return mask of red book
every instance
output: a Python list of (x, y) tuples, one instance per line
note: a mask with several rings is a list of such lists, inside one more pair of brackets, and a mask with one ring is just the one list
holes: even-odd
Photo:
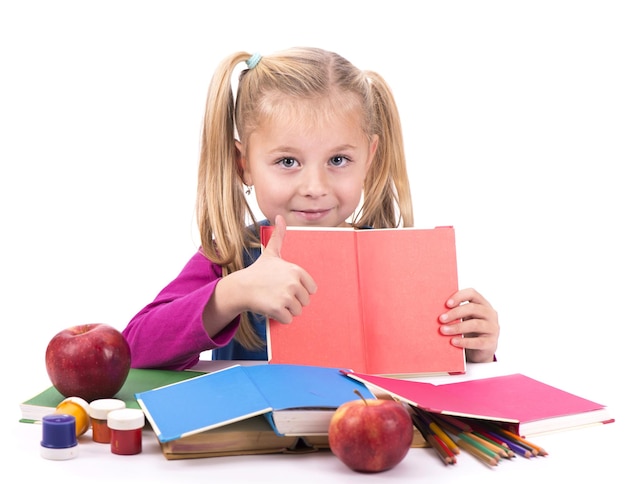
[[(269, 363), (287, 363), (346, 368), (370, 374), (402, 375), (465, 373), (465, 350), (452, 346), (449, 337), (440, 334), (438, 316), (446, 311), (445, 302), (458, 288), (455, 239), (453, 228), (416, 229), (412, 228), (382, 229), (306, 228), (288, 227), (281, 250), (281, 257), (302, 267), (314, 278), (318, 288), (301, 315), (295, 317), (290, 325), (268, 320), (267, 335)], [(265, 246), (274, 227), (261, 227), (261, 241)]]
[(574, 428), (587, 425), (614, 422), (605, 406), (518, 373), (487, 378), (437, 385), (430, 383), (395, 379), (357, 373), (348, 372), (347, 375), (373, 388), (393, 396), (398, 399), (428, 412), (456, 417), (474, 418), (504, 425), (519, 435), (532, 435)]

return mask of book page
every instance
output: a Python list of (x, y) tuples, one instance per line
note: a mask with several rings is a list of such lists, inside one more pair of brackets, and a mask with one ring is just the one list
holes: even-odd
[(465, 356), (463, 350), (450, 345), (450, 337), (440, 334), (438, 316), (446, 311), (445, 301), (458, 289), (456, 254), (454, 231), (450, 226), (432, 229), (403, 229), (363, 230), (358, 232), (358, 249), (363, 318), (367, 357), (367, 373), (405, 375), (446, 372), (452, 373), (465, 371)]
[(355, 230), (347, 229), (306, 230), (289, 227), (286, 233), (281, 252), (281, 257), (302, 267), (312, 276), (319, 289), (311, 297), (310, 304), (304, 307), (302, 314), (295, 317), (290, 324), (283, 324), (269, 320), (268, 333), (268, 356), (271, 363), (291, 363), (365, 370), (365, 365), (357, 276), (356, 257), (354, 243)]

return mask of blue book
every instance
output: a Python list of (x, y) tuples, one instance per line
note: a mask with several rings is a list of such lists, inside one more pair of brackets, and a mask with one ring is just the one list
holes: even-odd
[(238, 365), (169, 385), (135, 394), (137, 401), (160, 442), (164, 443), (259, 415), (265, 416), (277, 435), (290, 436), (325, 435), (334, 412), (342, 403), (360, 398), (355, 389), (365, 398), (375, 398), (364, 384), (345, 376), (340, 369), (314, 366), (281, 364), (273, 365), (262, 364), (250, 366)]

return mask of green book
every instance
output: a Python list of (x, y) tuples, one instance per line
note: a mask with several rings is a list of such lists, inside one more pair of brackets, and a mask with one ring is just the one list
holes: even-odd
[[(131, 369), (123, 386), (113, 398), (123, 400), (128, 408), (140, 408), (135, 398), (135, 393), (143, 392), (205, 374), (205, 372), (188, 370), (182, 371), (151, 369)], [(66, 398), (52, 386), (20, 404), (21, 414), (20, 422), (31, 423), (39, 422), (45, 415), (53, 413), (57, 405)]]

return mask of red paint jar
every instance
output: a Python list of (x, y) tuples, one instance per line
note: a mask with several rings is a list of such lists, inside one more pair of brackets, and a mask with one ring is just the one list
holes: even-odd
[(125, 408), (125, 409), (114, 410), (108, 413), (107, 418), (107, 424), (110, 430), (111, 438), (111, 452), (115, 454), (124, 455), (131, 455), (140, 453), (142, 450), (142, 431), (145, 424), (145, 417), (143, 411), (138, 409)]
[(111, 437), (107, 419), (108, 415), (111, 411), (122, 409), (127, 406), (123, 400), (108, 398), (110, 399), (99, 399), (92, 401), (89, 405), (89, 413), (91, 418), (92, 432), (92, 437), (94, 442), (105, 443), (110, 443)]

